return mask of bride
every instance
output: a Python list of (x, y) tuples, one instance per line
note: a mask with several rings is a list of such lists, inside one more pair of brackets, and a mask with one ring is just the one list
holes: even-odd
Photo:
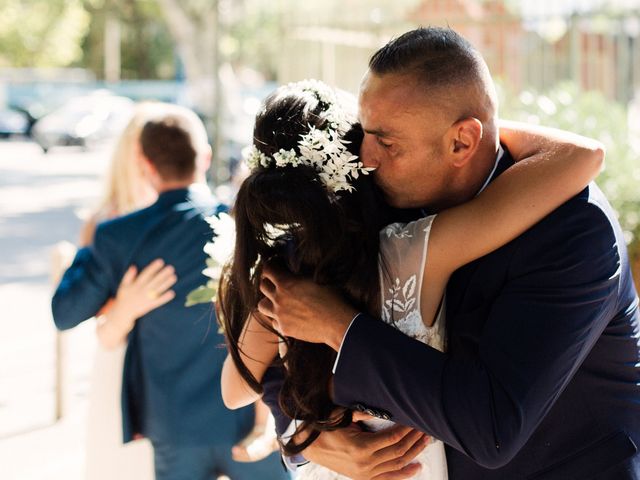
[[(336, 352), (324, 344), (314, 344), (284, 337), (255, 309), (260, 298), (261, 271), (267, 263), (313, 279), (317, 283), (334, 286), (360, 310), (371, 312), (410, 336), (444, 351), (444, 291), (450, 274), (464, 264), (506, 244), (584, 188), (602, 169), (603, 153), (595, 141), (558, 132), (505, 123), (500, 129), (500, 139), (518, 163), (470, 202), (411, 222), (387, 224), (401, 214), (386, 206), (357, 156), (363, 134), (344, 95), (315, 80), (285, 85), (268, 97), (255, 122), (254, 144), (247, 160), (252, 173), (242, 184), (235, 203), (235, 250), (222, 275), (217, 304), (229, 351), (222, 375), (222, 396), (228, 408), (238, 408), (258, 400), (261, 394), (261, 378), (279, 354), (286, 373), (279, 400), (283, 412), (296, 420), (296, 433), (281, 442), (285, 455), (299, 454), (324, 431), (353, 426), (354, 412), (333, 404), (330, 389), (331, 368), (336, 360)], [(448, 478), (443, 443), (433, 438), (417, 459), (422, 468), (415, 478), (435, 480)], [(319, 465), (309, 464), (299, 469), (298, 479), (332, 479), (345, 478)], [(358, 424), (360, 428), (374, 430), (391, 427), (390, 420), (371, 418)], [(450, 250), (447, 239), (463, 236), (470, 239), (465, 252)], [(492, 212), (485, 224), (470, 221), (474, 216)]]

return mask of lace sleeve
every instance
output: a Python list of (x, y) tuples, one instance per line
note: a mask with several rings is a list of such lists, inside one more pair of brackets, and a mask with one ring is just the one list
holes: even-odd
[[(402, 323), (404, 333), (414, 336), (418, 333), (411, 330), (423, 327), (420, 311), (420, 294), (422, 286), (428, 240), (435, 214), (418, 220), (407, 224), (395, 223), (388, 226), (380, 232), (380, 273), (382, 304), (381, 309), (381, 316), (385, 322), (398, 325)], [(415, 327), (410, 326), (415, 323)]]

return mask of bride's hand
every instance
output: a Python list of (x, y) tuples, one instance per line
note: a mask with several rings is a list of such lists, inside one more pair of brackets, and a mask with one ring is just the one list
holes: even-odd
[(175, 293), (170, 289), (178, 280), (172, 266), (165, 266), (161, 259), (156, 259), (147, 266), (138, 274), (134, 266), (129, 267), (122, 279), (115, 298), (107, 303), (101, 311), (97, 329), (97, 335), (102, 345), (108, 349), (114, 348), (123, 343), (138, 318), (170, 301), (175, 297)]
[(232, 447), (232, 458), (237, 462), (255, 462), (265, 458), (278, 449), (278, 444), (276, 439), (275, 430), (268, 430), (263, 427), (256, 427), (244, 438)]
[(170, 288), (176, 283), (177, 279), (173, 266), (164, 264), (163, 259), (156, 259), (148, 265), (138, 274), (135, 266), (130, 266), (122, 279), (118, 289), (112, 309), (119, 309), (135, 320), (175, 298), (175, 294)]

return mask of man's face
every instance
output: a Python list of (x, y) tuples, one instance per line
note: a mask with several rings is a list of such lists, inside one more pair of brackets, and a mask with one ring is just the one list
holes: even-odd
[(442, 109), (428, 102), (427, 94), (410, 77), (391, 74), (380, 76), (368, 72), (362, 82), (359, 98), (359, 118), (365, 133), (360, 154), (365, 166), (377, 168), (374, 174), (375, 181), (382, 190), (388, 203), (399, 208), (418, 208), (438, 205), (443, 201), (452, 171), (446, 159), (447, 146), (446, 133), (452, 122), (442, 113)]

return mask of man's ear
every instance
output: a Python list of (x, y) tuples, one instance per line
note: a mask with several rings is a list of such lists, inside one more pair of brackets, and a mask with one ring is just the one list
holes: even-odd
[(206, 148), (199, 156), (200, 168), (202, 172), (206, 172), (210, 169), (212, 160), (212, 149), (208, 144)]
[(449, 153), (452, 157), (454, 166), (459, 167), (466, 165), (476, 152), (480, 144), (483, 134), (483, 127), (481, 122), (477, 118), (471, 117), (467, 117), (456, 122), (449, 128), (450, 138), (450, 149)]
[(141, 152), (139, 158), (145, 176), (150, 182), (154, 189), (156, 190), (163, 181), (162, 177), (159, 173), (155, 165)]
[(141, 165), (144, 172), (147, 177), (151, 178), (158, 175), (157, 169), (149, 159), (141, 152), (139, 154), (139, 160)]

